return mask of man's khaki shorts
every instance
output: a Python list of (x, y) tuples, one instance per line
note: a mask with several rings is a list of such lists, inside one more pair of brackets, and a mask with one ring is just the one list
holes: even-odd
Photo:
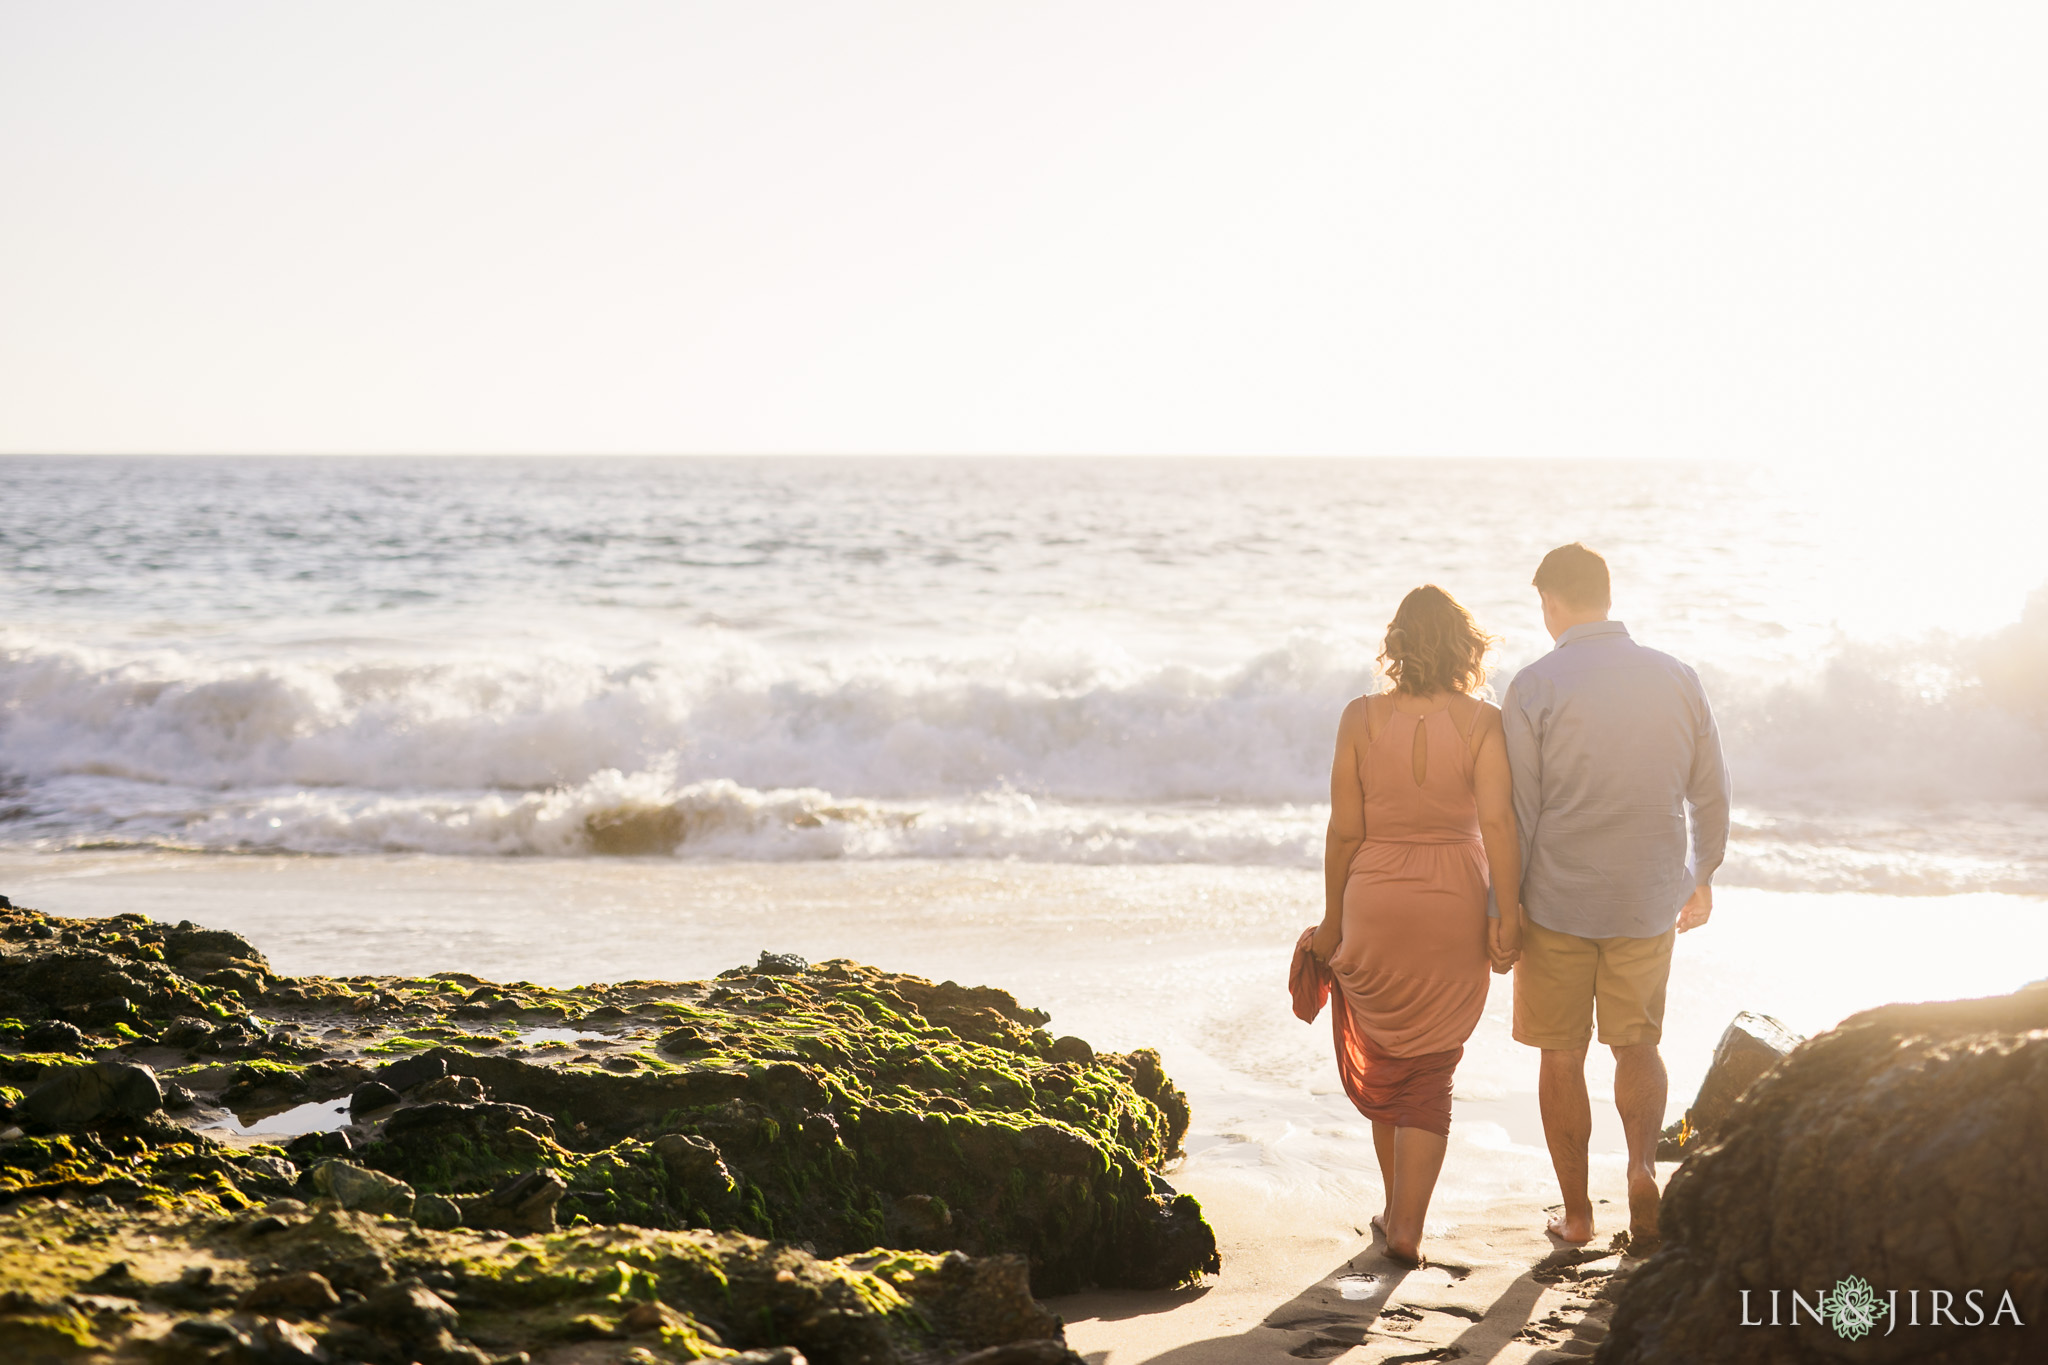
[(1610, 1047), (1659, 1043), (1676, 928), (1653, 938), (1585, 938), (1546, 928), (1525, 917), (1521, 956), (1515, 967), (1512, 1033), (1517, 1042), (1544, 1049), (1575, 1050), (1589, 1045), (1597, 1002), (1599, 1042)]

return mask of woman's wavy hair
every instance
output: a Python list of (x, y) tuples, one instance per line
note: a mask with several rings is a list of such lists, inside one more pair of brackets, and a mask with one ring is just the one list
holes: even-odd
[(1378, 659), (1383, 673), (1397, 692), (1420, 696), (1448, 690), (1475, 696), (1484, 688), (1487, 675), (1485, 656), (1500, 640), (1482, 631), (1468, 610), (1443, 589), (1432, 584), (1416, 588), (1404, 597), (1389, 627)]

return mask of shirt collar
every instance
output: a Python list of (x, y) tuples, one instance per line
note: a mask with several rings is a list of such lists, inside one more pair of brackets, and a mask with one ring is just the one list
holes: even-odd
[(1619, 620), (1603, 620), (1579, 624), (1569, 628), (1557, 638), (1555, 647), (1559, 648), (1583, 640), (1607, 636), (1628, 637), (1627, 627)]

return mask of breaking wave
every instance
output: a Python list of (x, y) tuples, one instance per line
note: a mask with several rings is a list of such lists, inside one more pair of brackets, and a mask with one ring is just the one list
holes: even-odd
[[(795, 659), (740, 640), (623, 662), (580, 653), (524, 661), (311, 659), (238, 665), (176, 651), (118, 655), (17, 635), (0, 636), (0, 843), (46, 847), (123, 844), (220, 850), (554, 855), (670, 855), (771, 859), (894, 857), (1313, 865), (1319, 859), (1329, 744), (1343, 702), (1372, 686), (1371, 661), (1355, 643), (1307, 634), (1229, 667), (1143, 664), (1111, 646), (1021, 648), (999, 653)], [(2048, 677), (2048, 594), (2037, 594), (2021, 623), (1987, 638), (1926, 640), (1893, 649), (1847, 643), (1805, 677), (1767, 680), (1707, 672), (1736, 778), (1742, 821), (1727, 877), (1767, 886), (1908, 891), (2048, 890)]]

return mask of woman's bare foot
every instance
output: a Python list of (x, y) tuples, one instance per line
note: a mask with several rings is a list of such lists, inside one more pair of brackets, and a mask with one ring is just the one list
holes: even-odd
[(1385, 1214), (1374, 1214), (1369, 1221), (1369, 1225), (1379, 1237), (1383, 1239), (1387, 1236), (1386, 1229)]
[(1592, 1240), (1594, 1233), (1593, 1217), (1590, 1207), (1582, 1212), (1574, 1215), (1569, 1209), (1551, 1217), (1546, 1224), (1546, 1231), (1555, 1240), (1572, 1245), (1582, 1245)]
[(1426, 1264), (1426, 1259), (1420, 1253), (1416, 1244), (1399, 1245), (1389, 1240), (1384, 1250), (1384, 1255), (1390, 1260), (1397, 1264), (1410, 1269), (1420, 1268)]
[(1628, 1189), (1630, 1212), (1629, 1243), (1630, 1254), (1639, 1257), (1649, 1255), (1660, 1243), (1659, 1216), (1661, 1192), (1653, 1173), (1639, 1172), (1631, 1175)]

